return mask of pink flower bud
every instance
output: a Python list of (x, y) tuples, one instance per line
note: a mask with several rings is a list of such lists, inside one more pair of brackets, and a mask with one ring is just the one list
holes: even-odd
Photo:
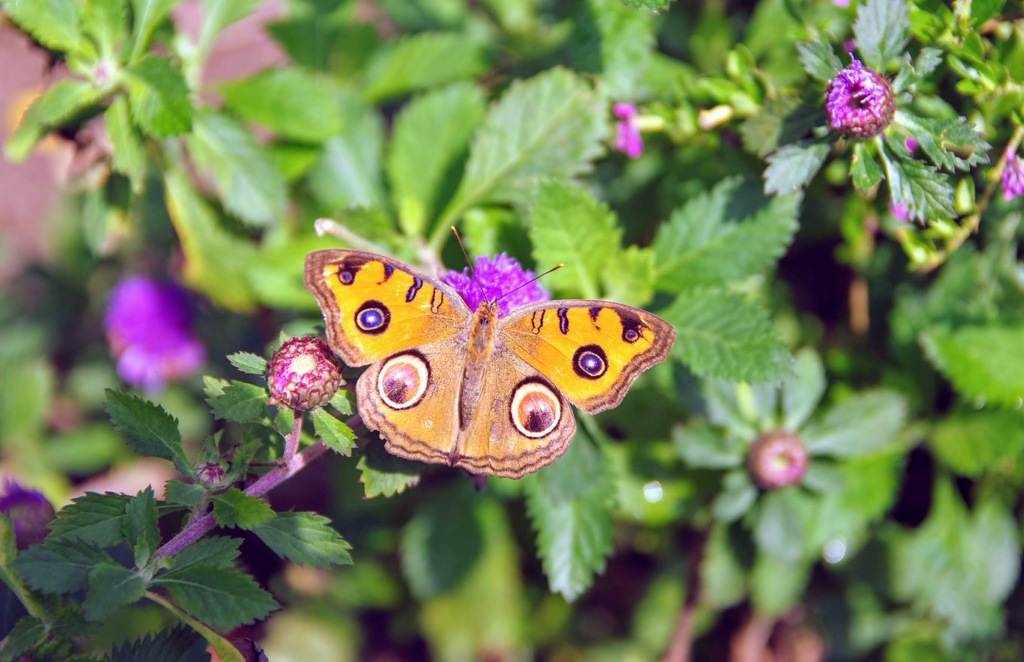
[(330, 401), (342, 384), (342, 366), (330, 349), (321, 339), (311, 336), (288, 339), (273, 355), (268, 367), (267, 379), (271, 394), (270, 404), (275, 404), (302, 411), (319, 407)]
[(763, 489), (776, 489), (801, 483), (809, 465), (809, 454), (803, 443), (795, 434), (784, 431), (774, 431), (763, 434), (756, 439), (749, 450), (747, 462), (749, 471), (755, 482)]

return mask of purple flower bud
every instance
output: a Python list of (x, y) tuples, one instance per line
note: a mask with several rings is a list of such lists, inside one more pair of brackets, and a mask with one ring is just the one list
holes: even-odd
[(18, 549), (24, 549), (31, 545), (42, 541), (48, 533), (47, 525), (55, 516), (54, 508), (42, 493), (24, 488), (14, 480), (8, 479), (3, 486), (3, 496), (0, 496), (0, 512), (7, 516), (11, 521)]
[(226, 472), (220, 462), (204, 462), (196, 471), (196, 479), (200, 485), (207, 489), (217, 489), (224, 486)]
[(168, 381), (183, 379), (198, 371), (205, 361), (205, 348), (191, 333), (191, 313), (187, 291), (172, 282), (158, 282), (143, 276), (125, 278), (112, 291), (105, 321), (108, 342), (117, 362), (117, 372), (127, 383), (150, 392), (160, 391)]
[(1020, 159), (1015, 153), (1007, 149), (1004, 155), (1004, 168), (1001, 181), (1004, 199), (1010, 200), (1019, 195), (1024, 194), (1024, 160)]
[(522, 268), (518, 261), (504, 253), (500, 253), (491, 258), (482, 255), (476, 259), (476, 265), (471, 274), (468, 267), (460, 273), (452, 270), (441, 279), (458, 292), (470, 309), (475, 311), (482, 301), (497, 301), (502, 316), (514, 309), (526, 305), (549, 300), (552, 296), (535, 281), (533, 272)]
[(637, 109), (633, 104), (616, 104), (613, 108), (614, 115), (619, 118), (616, 124), (616, 149), (632, 159), (638, 158), (643, 153), (643, 143), (639, 128), (636, 123)]
[(774, 431), (763, 434), (756, 439), (749, 450), (747, 461), (748, 469), (756, 483), (763, 489), (776, 489), (801, 483), (809, 465), (809, 454), (803, 443), (795, 434), (784, 431)]
[(281, 405), (296, 410), (303, 411), (319, 407), (330, 401), (342, 384), (342, 365), (324, 341), (312, 336), (290, 338), (274, 353), (268, 366), (267, 379), (271, 395), (270, 404)]
[(842, 70), (830, 81), (826, 90), (825, 100), (826, 110), (831, 127), (846, 136), (859, 139), (871, 138), (881, 133), (889, 124), (893, 118), (895, 110), (895, 96), (889, 81), (876, 72), (863, 66), (858, 60), (854, 59), (850, 66)]

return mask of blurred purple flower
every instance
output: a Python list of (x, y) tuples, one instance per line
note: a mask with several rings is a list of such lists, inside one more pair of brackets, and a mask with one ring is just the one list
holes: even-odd
[(24, 488), (14, 480), (8, 478), (3, 485), (3, 494), (0, 498), (0, 512), (7, 516), (11, 521), (18, 549), (24, 549), (31, 545), (42, 541), (47, 535), (47, 524), (54, 518), (55, 512), (53, 507), (43, 494), (37, 491)]
[(149, 392), (159, 391), (167, 382), (187, 377), (200, 369), (205, 361), (205, 348), (191, 332), (191, 314), (187, 292), (177, 284), (170, 282), (158, 282), (142, 275), (124, 278), (112, 291), (105, 321), (108, 341), (112, 352), (117, 358), (117, 373), (128, 383)]
[(1024, 161), (1013, 152), (1007, 149), (1004, 155), (1005, 162), (1001, 182), (1004, 198), (1006, 200), (1010, 200), (1019, 195), (1024, 195)]
[(850, 0), (832, 0), (834, 5), (841, 8), (847, 8), (850, 4)]
[(904, 146), (909, 152), (913, 152), (917, 150), (920, 146), (920, 142), (916, 139), (912, 137), (907, 137), (904, 142)]
[(905, 222), (909, 221), (909, 216), (903, 203), (895, 204), (890, 200), (889, 205), (889, 212), (897, 219)]
[(518, 261), (504, 253), (500, 253), (491, 258), (482, 255), (476, 259), (476, 264), (471, 274), (468, 267), (461, 272), (451, 270), (441, 279), (457, 291), (471, 310), (475, 311), (481, 302), (497, 300), (501, 317), (516, 308), (530, 304), (549, 300), (552, 296), (535, 281), (531, 282), (534, 276), (532, 271), (522, 269)]
[(748, 456), (748, 469), (757, 484), (764, 489), (777, 489), (801, 483), (807, 471), (810, 460), (808, 452), (801, 439), (793, 433), (782, 431), (774, 431), (762, 435), (755, 440), (750, 449)]
[(643, 153), (643, 143), (639, 128), (636, 123), (637, 112), (636, 105), (620, 103), (613, 106), (613, 114), (620, 119), (616, 124), (616, 149), (632, 159), (638, 158)]
[(884, 131), (892, 120), (895, 110), (895, 96), (891, 86), (886, 78), (863, 65), (860, 61), (853, 59), (851, 65), (839, 72), (829, 83), (826, 91), (825, 102), (826, 111), (832, 128), (849, 137), (863, 139), (874, 137)]

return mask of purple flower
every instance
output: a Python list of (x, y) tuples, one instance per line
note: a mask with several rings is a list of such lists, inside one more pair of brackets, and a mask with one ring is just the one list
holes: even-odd
[(832, 128), (849, 137), (860, 139), (871, 138), (881, 133), (891, 123), (895, 110), (895, 95), (889, 82), (883, 76), (872, 70), (863, 66), (860, 61), (853, 59), (851, 65), (839, 72), (835, 78), (830, 81), (826, 90), (825, 101), (826, 111)]
[(904, 142), (904, 146), (909, 152), (913, 152), (917, 150), (920, 146), (920, 142), (916, 139), (912, 137), (907, 137)]
[(757, 484), (764, 489), (776, 489), (801, 483), (809, 466), (809, 453), (801, 440), (793, 433), (782, 431), (774, 431), (762, 435), (755, 440), (751, 447), (747, 458), (749, 471)]
[(124, 279), (115, 287), (111, 295), (105, 321), (108, 341), (112, 352), (117, 358), (117, 373), (128, 383), (149, 392), (159, 391), (167, 382), (184, 378), (198, 371), (205, 361), (205, 348), (191, 332), (191, 314), (187, 292), (177, 284), (170, 282), (158, 282), (143, 276), (132, 276)]
[(638, 158), (643, 153), (643, 143), (639, 128), (636, 122), (637, 110), (635, 105), (620, 103), (613, 106), (613, 114), (620, 119), (616, 124), (616, 149), (632, 159)]
[(0, 498), (0, 512), (7, 516), (11, 521), (18, 549), (24, 549), (31, 545), (42, 541), (47, 534), (47, 524), (54, 518), (55, 510), (43, 494), (37, 491), (24, 488), (14, 480), (8, 478), (3, 487), (3, 494)]
[(897, 219), (905, 222), (909, 221), (909, 216), (903, 203), (895, 204), (890, 199), (889, 206), (889, 212)]
[(833, 4), (837, 7), (844, 8), (848, 8), (851, 0), (833, 0)]
[(503, 252), (491, 258), (482, 255), (476, 259), (476, 265), (471, 274), (468, 267), (460, 273), (452, 270), (441, 279), (457, 291), (471, 310), (475, 311), (482, 301), (497, 301), (502, 317), (513, 309), (526, 305), (549, 300), (552, 296), (534, 280), (534, 274), (528, 270), (524, 271), (518, 261)]
[(1002, 176), (1001, 183), (1005, 200), (1010, 200), (1019, 195), (1024, 194), (1024, 161), (1008, 148), (1004, 155), (1004, 168)]
[[(282, 405), (295, 410), (304, 411), (322, 406), (330, 401), (342, 384), (342, 365), (325, 342), (314, 336), (289, 338), (273, 355), (268, 367), (267, 380), (271, 395), (270, 404)], [(377, 320), (382, 319), (377, 312)]]

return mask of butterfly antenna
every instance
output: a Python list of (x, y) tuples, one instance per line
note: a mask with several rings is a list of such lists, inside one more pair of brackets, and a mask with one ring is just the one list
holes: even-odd
[(496, 298), (495, 302), (499, 301), (504, 298), (512, 294), (520, 289), (529, 285), (537, 281), (541, 278), (564, 267), (564, 263), (559, 263), (553, 267), (525, 282)]
[(463, 242), (455, 226), (450, 226), (453, 233), (457, 241), (464, 256), (470, 272), (470, 278), (472, 278), (474, 270), (473, 264), (469, 257)]

